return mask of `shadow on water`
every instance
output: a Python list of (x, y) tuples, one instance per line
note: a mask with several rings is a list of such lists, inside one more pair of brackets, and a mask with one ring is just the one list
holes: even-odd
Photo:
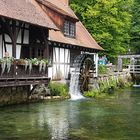
[(24, 139), (30, 140), (34, 139), (41, 140), (45, 139), (46, 140), (107, 140), (118, 140), (122, 139), (129, 140), (138, 140), (140, 137), (140, 116), (140, 89), (126, 89), (122, 90), (117, 94), (116, 98), (98, 99), (94, 100), (90, 99), (85, 99), (74, 101), (70, 100), (40, 103), (38, 103), (27, 105), (22, 105), (4, 108), (0, 110), (0, 139), (15, 139), (26, 140)]

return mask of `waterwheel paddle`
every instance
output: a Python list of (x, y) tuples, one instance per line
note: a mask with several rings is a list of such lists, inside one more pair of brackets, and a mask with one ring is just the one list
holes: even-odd
[(89, 89), (89, 87), (90, 79), (93, 78), (94, 66), (95, 68), (93, 60), (90, 56), (88, 56), (86, 57), (85, 58), (81, 64), (80, 71), (79, 81), (80, 87), (81, 92), (86, 91), (90, 90)]
[(73, 62), (73, 67), (75, 68), (73, 72), (72, 70), (70, 84), (69, 94), (70, 92), (71, 99), (75, 100), (79, 99), (83, 99), (84, 97), (82, 95), (83, 92), (89, 90), (89, 84), (91, 83), (91, 79), (93, 79), (93, 75), (95, 67), (94, 62), (93, 55), (89, 54), (82, 54), (78, 55), (75, 59), (74, 64)]

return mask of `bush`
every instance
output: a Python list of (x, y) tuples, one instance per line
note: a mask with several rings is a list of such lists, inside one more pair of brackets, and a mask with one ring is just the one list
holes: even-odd
[(106, 66), (104, 65), (99, 65), (98, 68), (98, 73), (101, 74), (107, 74), (107, 70), (108, 71)]
[(97, 90), (93, 90), (85, 92), (84, 91), (84, 96), (87, 97), (92, 97), (90, 98), (97, 97), (99, 95), (99, 91)]
[(63, 97), (68, 96), (68, 86), (65, 84), (54, 82), (50, 82), (49, 87), (50, 91), (52, 96), (65, 96)]

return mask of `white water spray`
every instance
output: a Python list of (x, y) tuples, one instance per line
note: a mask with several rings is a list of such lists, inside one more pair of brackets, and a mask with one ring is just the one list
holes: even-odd
[(79, 82), (79, 75), (80, 73), (75, 71), (71, 73), (71, 77), (70, 84), (69, 92), (71, 97), (71, 101), (72, 100), (84, 99), (86, 97), (82, 96), (82, 95), (80, 91)]

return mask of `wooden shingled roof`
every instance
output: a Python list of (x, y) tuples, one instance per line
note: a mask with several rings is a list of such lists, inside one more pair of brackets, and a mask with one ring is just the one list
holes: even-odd
[(42, 4), (48, 7), (49, 8), (50, 8), (63, 15), (68, 16), (76, 20), (77, 22), (78, 20), (78, 18), (77, 17), (69, 6), (65, 4), (62, 0), (35, 0)]
[(50, 41), (53, 41), (62, 43), (69, 44), (77, 46), (81, 46), (81, 47), (93, 49), (98, 50), (102, 50), (104, 49), (97, 44), (97, 43), (92, 37), (86, 29), (81, 22), (77, 22), (76, 25), (76, 38), (71, 38), (64, 36), (62, 32), (60, 31), (56, 31), (50, 30), (49, 33), (49, 37)]
[(1, 16), (17, 20), (26, 22), (32, 24), (40, 26), (45, 27), (56, 30), (58, 30), (58, 29), (55, 25), (51, 20), (44, 12), (35, 0), (0, 0), (0, 16)]

